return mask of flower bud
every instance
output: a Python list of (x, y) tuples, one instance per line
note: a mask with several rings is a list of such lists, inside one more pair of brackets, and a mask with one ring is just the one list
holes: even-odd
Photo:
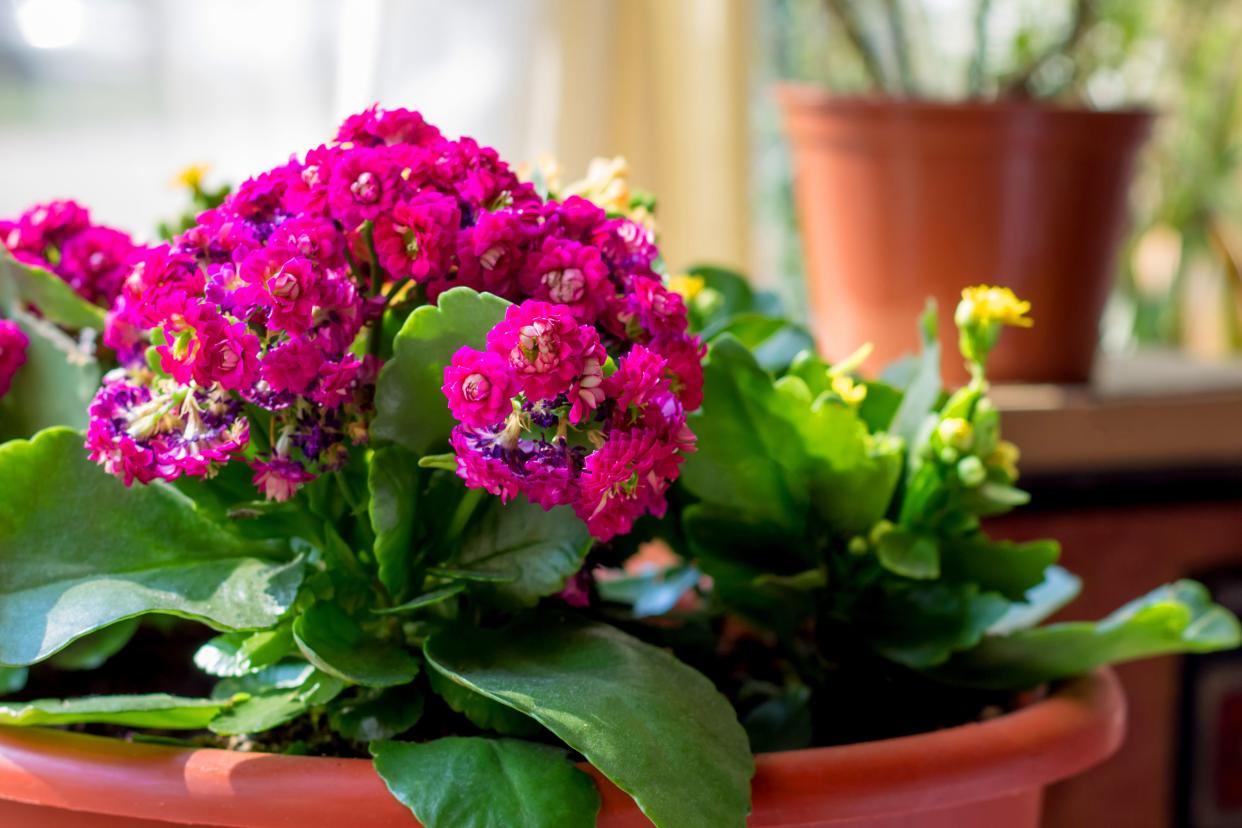
[(955, 449), (959, 452), (966, 452), (971, 449), (974, 438), (974, 431), (970, 422), (958, 417), (952, 417), (942, 420), (937, 427), (937, 434), (942, 443), (947, 447)]
[(977, 457), (972, 455), (963, 458), (957, 463), (956, 470), (958, 477), (965, 486), (972, 488), (979, 486), (986, 480), (987, 473), (983, 462)]

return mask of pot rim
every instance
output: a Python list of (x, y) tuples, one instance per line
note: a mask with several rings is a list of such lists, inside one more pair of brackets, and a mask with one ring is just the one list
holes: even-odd
[(956, 116), (1045, 115), (1051, 117), (1084, 118), (1150, 122), (1160, 114), (1157, 109), (1140, 106), (1104, 110), (1040, 100), (974, 98), (955, 101), (853, 94), (837, 95), (817, 84), (803, 81), (782, 81), (772, 84), (777, 101), (788, 113), (822, 111), (862, 115), (881, 116), (897, 113), (911, 117), (930, 116), (939, 118)]
[[(751, 826), (789, 826), (950, 807), (1040, 788), (1102, 762), (1120, 746), (1125, 729), (1125, 700), (1115, 674), (1107, 668), (1062, 683), (1049, 697), (996, 719), (895, 739), (756, 756)], [(67, 810), (188, 824), (265, 828), (305, 824), (354, 824), (365, 815), (368, 825), (413, 825), (409, 811), (391, 796), (368, 760), (280, 755), (172, 747), (38, 728), (0, 727), (0, 799)], [(635, 825), (638, 812), (632, 800), (592, 768), (586, 768), (599, 783), (603, 803), (599, 818), (601, 828)]]

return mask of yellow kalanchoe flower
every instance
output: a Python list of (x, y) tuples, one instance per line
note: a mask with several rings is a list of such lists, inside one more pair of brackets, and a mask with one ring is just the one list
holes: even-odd
[(705, 288), (705, 279), (691, 274), (682, 273), (669, 276), (667, 280), (667, 287), (674, 292), (680, 294), (687, 302), (692, 300)]
[(831, 390), (846, 403), (851, 406), (858, 406), (865, 400), (867, 393), (866, 385), (855, 382), (853, 378), (847, 375), (842, 374), (831, 377)]
[(173, 180), (174, 185), (180, 186), (192, 190), (197, 190), (201, 189), (203, 180), (210, 169), (210, 165), (202, 163), (195, 163), (187, 166), (178, 173)]
[(1018, 298), (1010, 288), (997, 286), (980, 285), (966, 288), (962, 292), (962, 299), (956, 311), (956, 320), (959, 325), (983, 325), (993, 323), (1018, 327), (1032, 327), (1033, 321), (1028, 315), (1031, 309), (1031, 303)]

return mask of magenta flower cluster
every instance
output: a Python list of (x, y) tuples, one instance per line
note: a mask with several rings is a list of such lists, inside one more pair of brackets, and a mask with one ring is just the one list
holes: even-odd
[[(695, 438), (687, 425), (684, 398), (698, 400), (701, 387), (685, 385), (666, 357), (641, 344), (630, 344), (613, 374), (605, 376), (609, 356), (595, 327), (578, 322), (573, 306), (530, 300), (509, 307), (503, 320), (488, 334), (486, 352), (463, 346), (445, 369), (443, 391), (458, 423), (451, 438), (460, 475), (470, 487), (482, 488), (506, 501), (521, 493), (545, 509), (570, 505), (596, 538), (606, 541), (627, 531), (642, 514), (664, 515), (665, 495), (687, 453), (693, 451)], [(680, 384), (682, 394), (674, 393), (674, 383)]]
[(10, 390), (12, 381), (18, 370), (26, 361), (26, 352), (28, 344), (28, 339), (25, 334), (15, 322), (0, 319), (0, 398), (4, 397)]
[(142, 248), (134, 243), (128, 234), (109, 227), (93, 224), (87, 209), (73, 201), (62, 200), (36, 205), (23, 213), (15, 220), (0, 220), (0, 242), (19, 262), (53, 271), (87, 301), (105, 307), (110, 306), (118, 294), (135, 256)]
[[(553, 310), (539, 318), (556, 329), (533, 333), (515, 321), (509, 351), (479, 354), (480, 368), (462, 376), (463, 390), (479, 403), (455, 440), (471, 439), (506, 421), (516, 395), (522, 404), (552, 409), (564, 397), (566, 427), (600, 439), (598, 451), (575, 447), (562, 475), (579, 500), (596, 485), (586, 471), (608, 461), (625, 434), (642, 430), (612, 416), (603, 368), (608, 356), (625, 357), (640, 344), (658, 361), (659, 380), (678, 408), (660, 434), (671, 441), (681, 410), (697, 407), (701, 394), (701, 343), (688, 335), (684, 303), (664, 287), (656, 269), (658, 254), (650, 231), (580, 198), (547, 202), (513, 173), (494, 151), (466, 138), (450, 141), (413, 111), (371, 109), (347, 119), (333, 141), (247, 181), (171, 244), (143, 251), (130, 268), (109, 317), (104, 341), (118, 353), (125, 367), (109, 375), (93, 406), (87, 445), (94, 459), (128, 481), (212, 474), (219, 464), (243, 457), (253, 469), (255, 485), (270, 499), (288, 499), (303, 483), (346, 462), (350, 444), (365, 441), (376, 377), (375, 347), (367, 347), (387, 302), (433, 302), (446, 288), (462, 285)], [(523, 347), (535, 347), (529, 366), (512, 362)], [(666, 481), (676, 474), (666, 461), (651, 480)], [(473, 376), (497, 378), (498, 386), (469, 385)], [(654, 497), (636, 484), (630, 488), (654, 508)], [(566, 494), (541, 501), (569, 502)], [(598, 499), (617, 499), (603, 488)]]

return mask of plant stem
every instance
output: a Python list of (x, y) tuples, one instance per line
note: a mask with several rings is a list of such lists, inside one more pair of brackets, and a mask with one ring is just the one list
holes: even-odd
[(892, 46), (892, 51), (895, 57), (902, 93), (907, 96), (917, 95), (911, 64), (901, 0), (885, 0), (886, 15)]
[[(1001, 88), (1000, 97), (1008, 97), (1028, 99), (1034, 96), (1030, 84), (1033, 78), (1048, 61), (1060, 54), (1071, 55), (1095, 21), (1094, 8), (1091, 0), (1075, 0), (1073, 24), (1067, 37), (1047, 50), (1039, 57), (1027, 63), (1026, 67)], [(1077, 70), (1078, 61), (1073, 61)]]
[(975, 17), (975, 50), (971, 63), (969, 72), (968, 93), (969, 97), (979, 97), (983, 91), (984, 73), (987, 62), (988, 38), (988, 26), (992, 5), (992, 0), (979, 0)]
[(890, 92), (882, 60), (875, 46), (865, 35), (858, 21), (854, 16), (848, 0), (825, 0), (825, 4), (830, 16), (836, 20), (859, 56), (865, 71), (877, 92)]

